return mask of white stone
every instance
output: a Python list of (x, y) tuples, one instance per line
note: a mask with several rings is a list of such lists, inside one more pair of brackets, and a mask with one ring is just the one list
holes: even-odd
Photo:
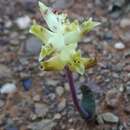
[(58, 110), (61, 111), (65, 108), (66, 104), (66, 99), (64, 97), (58, 105)]
[(54, 115), (54, 119), (60, 119), (61, 118), (61, 114), (59, 113), (58, 113)]
[(64, 88), (59, 86), (59, 87), (56, 88), (56, 92), (58, 96), (62, 96), (62, 95), (64, 92)]
[(12, 27), (13, 23), (12, 22), (8, 20), (8, 21), (5, 22), (5, 27), (8, 28)]
[(37, 119), (37, 115), (35, 114), (31, 114), (30, 117), (32, 121)]
[(114, 48), (118, 50), (124, 49), (125, 47), (125, 45), (121, 42), (117, 42), (116, 44), (115, 42)]
[(102, 115), (98, 115), (96, 121), (97, 119), (98, 124), (104, 124), (104, 122), (102, 118)]
[(4, 84), (0, 90), (0, 93), (4, 94), (11, 93), (15, 92), (16, 90), (16, 85), (12, 83), (8, 83)]
[(21, 29), (25, 29), (29, 27), (31, 22), (31, 20), (29, 16), (24, 16), (22, 17), (18, 17), (15, 22), (16, 22), (17, 26)]
[(117, 116), (109, 112), (102, 114), (103, 120), (109, 123), (118, 123), (119, 119)]
[(64, 85), (65, 91), (70, 91), (70, 88), (68, 83), (65, 83)]
[(35, 95), (33, 98), (33, 100), (37, 102), (38, 101), (40, 101), (40, 95)]
[(130, 78), (130, 73), (127, 74), (128, 78)]
[(130, 26), (130, 19), (126, 18), (122, 19), (120, 22), (120, 26), (123, 28)]
[(53, 93), (51, 93), (48, 95), (51, 100), (54, 100), (56, 97), (57, 96)]
[(77, 96), (80, 101), (82, 98), (82, 94), (78, 94), (78, 96)]

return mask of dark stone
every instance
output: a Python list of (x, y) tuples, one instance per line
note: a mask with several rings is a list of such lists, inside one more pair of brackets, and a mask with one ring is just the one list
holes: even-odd
[(32, 85), (32, 80), (30, 79), (25, 79), (21, 82), (23, 82), (23, 86), (25, 91), (29, 91), (31, 89)]
[(6, 130), (19, 130), (15, 127), (10, 127), (12, 128), (6, 128)]

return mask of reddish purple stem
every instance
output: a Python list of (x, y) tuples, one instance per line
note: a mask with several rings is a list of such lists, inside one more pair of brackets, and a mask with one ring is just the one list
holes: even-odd
[(84, 109), (80, 104), (77, 97), (75, 87), (74, 81), (72, 73), (68, 67), (66, 65), (65, 69), (69, 84), (72, 96), (73, 102), (76, 108), (81, 115), (81, 112), (84, 116), (84, 118), (86, 121), (90, 119), (91, 118), (91, 114), (88, 112), (84, 110)]
[(68, 80), (71, 92), (73, 101), (76, 108), (80, 113), (81, 111), (80, 107), (76, 93), (74, 82), (72, 73), (68, 67), (66, 65), (65, 69)]

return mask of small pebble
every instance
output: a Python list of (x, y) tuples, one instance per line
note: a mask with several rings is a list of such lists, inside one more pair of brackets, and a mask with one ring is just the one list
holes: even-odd
[(35, 105), (35, 112), (38, 117), (42, 117), (45, 116), (48, 111), (48, 106), (47, 105), (42, 103), (43, 104), (37, 103)]
[(52, 100), (54, 100), (56, 97), (57, 96), (53, 93), (51, 93), (47, 96)]
[(16, 91), (16, 85), (12, 83), (7, 83), (5, 84), (1, 87), (0, 92), (1, 93), (3, 94), (12, 93)]
[(31, 37), (27, 39), (25, 45), (24, 49), (25, 47), (25, 53), (32, 55), (39, 55), (42, 43), (41, 44), (41, 40), (40, 42), (37, 38), (33, 37)]
[(58, 96), (62, 96), (64, 92), (64, 88), (59, 86), (59, 87), (56, 88), (56, 92)]
[(5, 27), (7, 28), (11, 28), (13, 24), (12, 22), (8, 20), (8, 21), (5, 22)]
[(1, 64), (0, 65), (0, 79), (8, 79), (12, 77), (12, 72), (9, 68), (8, 66)]
[(111, 42), (113, 38), (113, 34), (112, 31), (107, 31), (109, 32), (105, 33), (103, 38), (105, 38), (103, 39), (109, 42)]
[(0, 108), (4, 106), (4, 101), (0, 100)]
[(61, 118), (61, 114), (59, 113), (58, 113), (54, 115), (54, 119), (60, 119)]
[(103, 114), (102, 115), (103, 119), (105, 122), (112, 123), (118, 123), (119, 119), (117, 116), (112, 113), (108, 112)]
[(129, 50), (125, 52), (124, 57), (126, 58), (130, 58), (130, 50)]
[(33, 98), (34, 101), (40, 101), (40, 95), (35, 95)]
[(123, 28), (130, 26), (130, 19), (126, 18), (122, 19), (120, 22), (120, 26)]
[(31, 114), (30, 117), (32, 121), (36, 120), (37, 119), (37, 115), (35, 114)]
[(130, 42), (130, 31), (124, 31), (124, 32), (121, 36), (121, 37), (124, 42)]
[(130, 103), (126, 104), (125, 103), (124, 111), (128, 114), (130, 114)]
[(66, 84), (65, 82), (64, 87), (66, 91), (70, 91), (70, 88), (67, 82)]
[(61, 111), (65, 108), (66, 104), (66, 99), (64, 97), (58, 105), (58, 110)]
[(104, 121), (101, 115), (98, 115), (96, 119), (98, 124), (104, 124)]
[(119, 88), (119, 90), (121, 93), (125, 91), (125, 88), (122, 84)]
[(80, 101), (82, 98), (82, 94), (79, 93), (77, 96)]
[(48, 119), (45, 119), (35, 122), (30, 123), (27, 127), (28, 129), (35, 130), (52, 130), (53, 128), (56, 124), (53, 120)]
[(37, 4), (37, 0), (20, 0), (21, 4), (23, 5), (24, 9), (32, 13), (35, 13), (35, 8)]
[(127, 94), (129, 94), (130, 96), (130, 85), (128, 85), (127, 88)]
[(24, 72), (23, 71), (19, 73), (21, 79), (25, 79), (30, 77), (32, 75), (30, 73)]
[(130, 78), (130, 73), (127, 74), (128, 78)]
[(120, 96), (120, 92), (118, 90), (114, 89), (110, 90), (106, 93), (105, 99), (107, 106), (114, 108), (117, 107), (118, 102), (119, 104)]
[(32, 79), (24, 79), (23, 81), (22, 79), (24, 89), (25, 91), (29, 91), (31, 89), (32, 85)]
[(124, 70), (125, 71), (130, 72), (130, 65), (129, 64), (127, 65), (123, 68)]
[(58, 86), (56, 85), (60, 82), (57, 80), (49, 79), (51, 80), (47, 80), (46, 83), (47, 85), (52, 86)]
[(21, 29), (25, 29), (29, 27), (31, 22), (31, 20), (29, 16), (21, 16), (23, 17), (18, 17), (15, 22), (16, 22), (16, 23), (20, 30)]
[(73, 121), (73, 119), (71, 118), (67, 121), (70, 123), (74, 122)]
[(13, 127), (11, 128), (7, 128), (4, 130), (19, 130), (17, 128)]
[(56, 0), (56, 1), (52, 6), (53, 8), (64, 9), (69, 8), (74, 4), (74, 0)]
[(118, 50), (121, 50), (125, 48), (125, 45), (121, 42), (117, 42), (116, 44), (115, 42), (114, 48)]

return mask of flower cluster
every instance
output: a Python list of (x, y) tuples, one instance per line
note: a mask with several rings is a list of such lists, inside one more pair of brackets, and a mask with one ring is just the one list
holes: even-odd
[(35, 22), (33, 22), (33, 24), (30, 29), (30, 32), (40, 39), (41, 40), (43, 44), (41, 50), (39, 58), (39, 61), (43, 70), (49, 71), (54, 70), (60, 70), (64, 69), (65, 66), (68, 66), (71, 71), (75, 71), (81, 74), (83, 74), (85, 70), (86, 66), (92, 63), (95, 63), (95, 59), (81, 57), (81, 53), (80, 50), (77, 49), (77, 45), (78, 43), (87, 31), (88, 32), (90, 31), (96, 26), (100, 24), (97, 22), (92, 21), (92, 19), (91, 18), (86, 21), (82, 21), (84, 22), (80, 24), (77, 20), (72, 21), (72, 22), (68, 19), (66, 14), (60, 13), (54, 13), (51, 8), (47, 7), (47, 6), (40, 2), (39, 3), (40, 10), (46, 23), (48, 27), (48, 29), (40, 25)]

